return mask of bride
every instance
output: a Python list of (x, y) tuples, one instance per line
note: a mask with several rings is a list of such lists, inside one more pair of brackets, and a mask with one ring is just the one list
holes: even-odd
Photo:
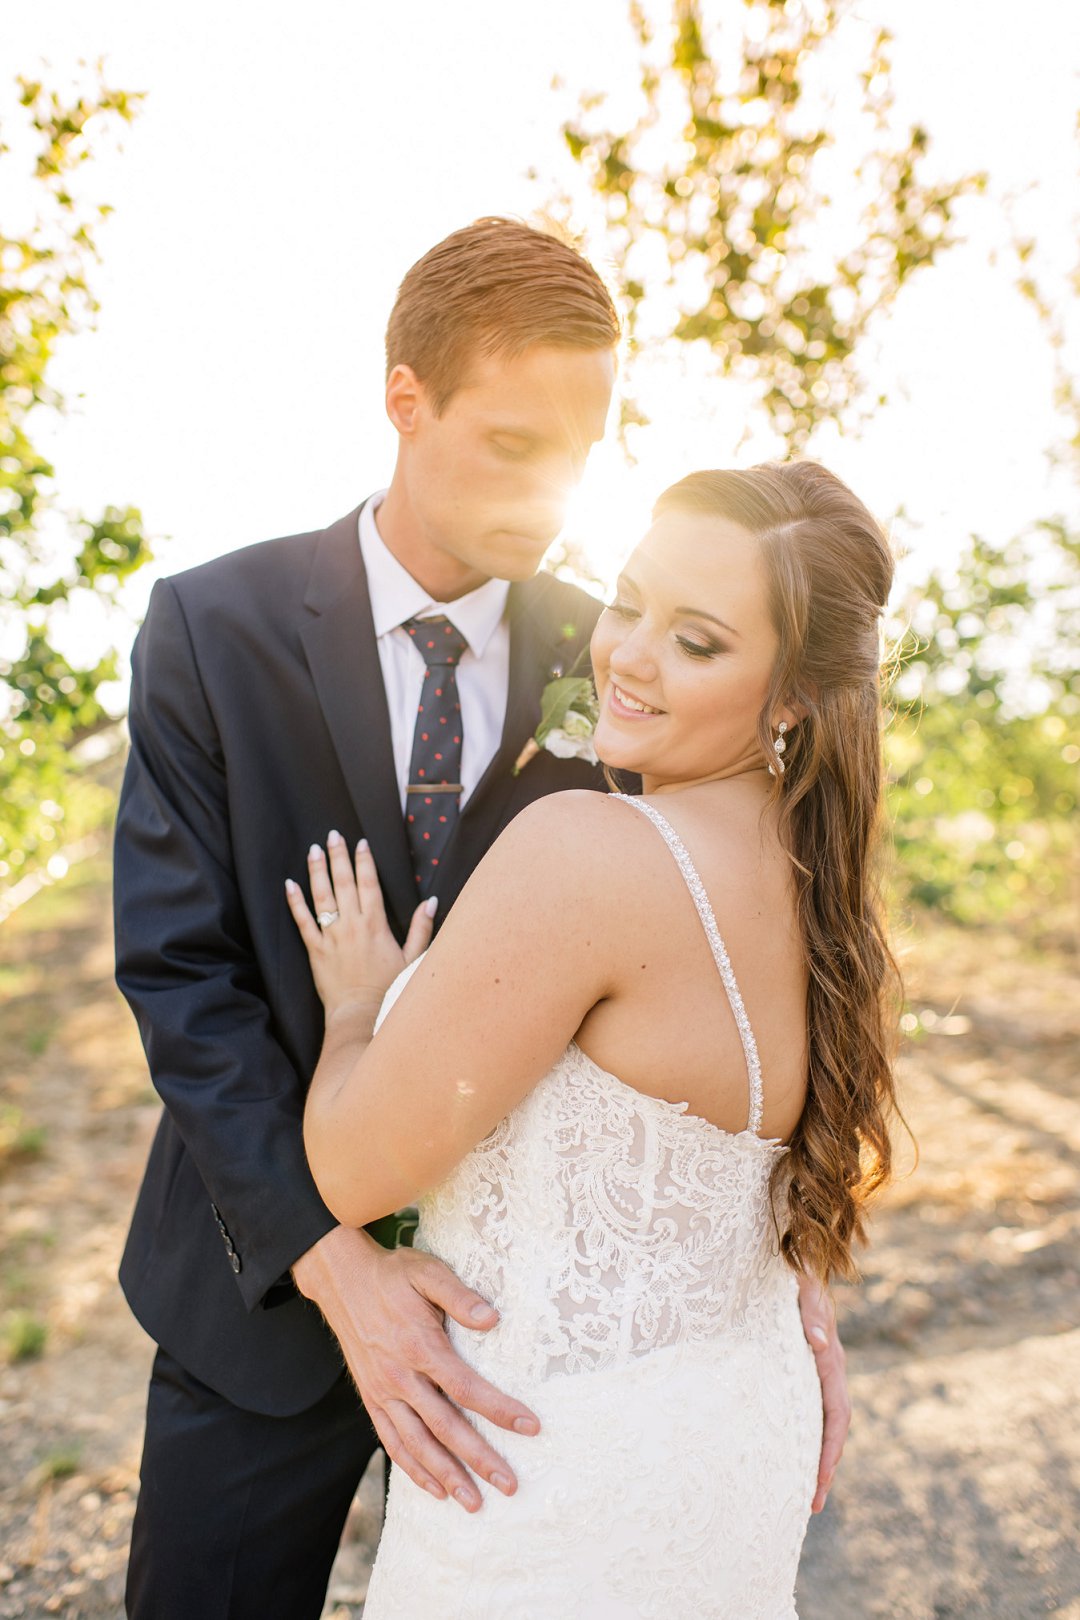
[(535, 802), (507, 828), (476, 871), (429, 951), (430, 921), (420, 912), (403, 954), (386, 926), (376, 871), (363, 844), (353, 864), (339, 839), (328, 852), (339, 922), (321, 933), (295, 884), (288, 894), (326, 1010), (326, 1038), (305, 1111), (306, 1148), (321, 1195), (341, 1223), (357, 1227), (419, 1199), (417, 1242), (498, 1308), (499, 1325), (482, 1336), (448, 1322), (453, 1347), (493, 1384), (515, 1389), (537, 1415), (538, 1436), (478, 1427), (502, 1447), (520, 1482), (509, 1496), (480, 1483), (481, 1511), (447, 1517), (442, 1486), (394, 1471), (365, 1620), (511, 1620), (789, 1620), (820, 1453), (821, 1391), (797, 1308), (797, 1273), (850, 1276), (867, 1195), (888, 1175), (893, 971), (876, 899), (873, 865), (880, 812), (879, 618), (892, 580), (888, 544), (864, 506), (832, 475), (812, 462), (695, 473), (663, 493), (591, 641), (599, 709), (594, 745), (608, 768), (641, 774), (642, 797), (567, 791)]

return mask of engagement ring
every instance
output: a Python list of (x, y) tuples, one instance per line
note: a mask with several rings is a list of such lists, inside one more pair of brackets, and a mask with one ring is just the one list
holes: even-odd
[(336, 910), (330, 911), (323, 911), (317, 914), (316, 919), (320, 929), (326, 930), (338, 920), (340, 913)]

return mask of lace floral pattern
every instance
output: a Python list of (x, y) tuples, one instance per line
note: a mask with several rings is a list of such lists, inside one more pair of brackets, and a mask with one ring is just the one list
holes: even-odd
[(417, 1243), (435, 1252), (500, 1310), (502, 1321), (474, 1350), (491, 1368), (506, 1359), (533, 1384), (555, 1375), (610, 1370), (630, 1359), (678, 1344), (753, 1333), (769, 1320), (777, 1292), (791, 1287), (790, 1271), (779, 1261), (768, 1185), (779, 1146), (748, 1133), (731, 1135), (669, 1103), (637, 1092), (603, 1070), (573, 1042), (558, 1065), (438, 1189), (422, 1200)]
[(820, 1439), (820, 1390), (799, 1318), (795, 1277), (778, 1256), (767, 1189), (778, 1146), (744, 1132), (735, 1136), (622, 1084), (573, 1045), (528, 1098), (422, 1204), (417, 1240), (499, 1307), (500, 1323), (485, 1335), (449, 1326), (456, 1348), (479, 1372), (533, 1407), (542, 1423), (538, 1438), (517, 1437), (477, 1419), (476, 1426), (516, 1469), (520, 1490), (509, 1500), (481, 1484), (485, 1505), (475, 1517), (434, 1501), (396, 1470), (364, 1620), (412, 1620), (432, 1612), (454, 1620), (795, 1620), (794, 1581), (814, 1487)]
[[(499, 1324), (484, 1334), (448, 1325), (456, 1349), (484, 1376), (529, 1404), (542, 1421), (539, 1437), (519, 1437), (476, 1419), (476, 1426), (515, 1468), (520, 1490), (509, 1500), (480, 1482), (485, 1504), (476, 1516), (434, 1500), (394, 1470), (385, 1527), (365, 1609), (365, 1620), (412, 1620), (435, 1612), (447, 1620), (795, 1620), (794, 1583), (816, 1478), (821, 1426), (820, 1387), (798, 1314), (796, 1280), (780, 1256), (768, 1187), (782, 1146), (747, 1129), (736, 1135), (623, 1083), (572, 1043), (548, 1074), (440, 1186), (422, 1199), (417, 1244), (438, 1255), (500, 1311)], [(736, 1017), (735, 984), (709, 910), (701, 916)], [(748, 1023), (741, 1025), (751, 1084), (750, 1120), (761, 1120)], [(676, 854), (673, 830), (651, 815)], [(679, 866), (692, 888), (689, 856)]]

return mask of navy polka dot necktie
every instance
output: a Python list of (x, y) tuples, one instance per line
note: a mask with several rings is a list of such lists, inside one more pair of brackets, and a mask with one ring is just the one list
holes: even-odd
[(439, 865), (459, 814), (461, 787), (462, 727), (456, 668), (468, 643), (446, 617), (408, 620), (402, 625), (425, 660), (426, 668), (414, 733), (406, 800), (406, 829), (418, 896), (425, 899), (434, 891), (439, 875)]

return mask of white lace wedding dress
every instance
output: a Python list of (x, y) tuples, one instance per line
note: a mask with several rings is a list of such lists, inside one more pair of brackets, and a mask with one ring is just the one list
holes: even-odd
[[(385, 1525), (364, 1611), (365, 1620), (773, 1620), (795, 1620), (794, 1583), (815, 1484), (821, 1432), (821, 1390), (799, 1317), (795, 1276), (779, 1256), (767, 1188), (781, 1144), (761, 1137), (762, 1085), (754, 1037), (705, 890), (678, 835), (650, 805), (627, 799), (653, 821), (669, 845), (694, 897), (741, 1035), (750, 1081), (749, 1125), (736, 1135), (624, 1084), (572, 1044), (537, 1086), (422, 1204), (416, 1245), (436, 1254), (500, 1311), (500, 1324), (484, 1335), (449, 1325), (453, 1346), (478, 1372), (534, 1409), (543, 1426), (537, 1437), (519, 1437), (476, 1419), (480, 1431), (513, 1465), (520, 1487), (511, 1499), (479, 1480), (484, 1506), (474, 1515), (435, 1499), (393, 1469)], [(388, 992), (384, 1015), (406, 982), (408, 969)]]

